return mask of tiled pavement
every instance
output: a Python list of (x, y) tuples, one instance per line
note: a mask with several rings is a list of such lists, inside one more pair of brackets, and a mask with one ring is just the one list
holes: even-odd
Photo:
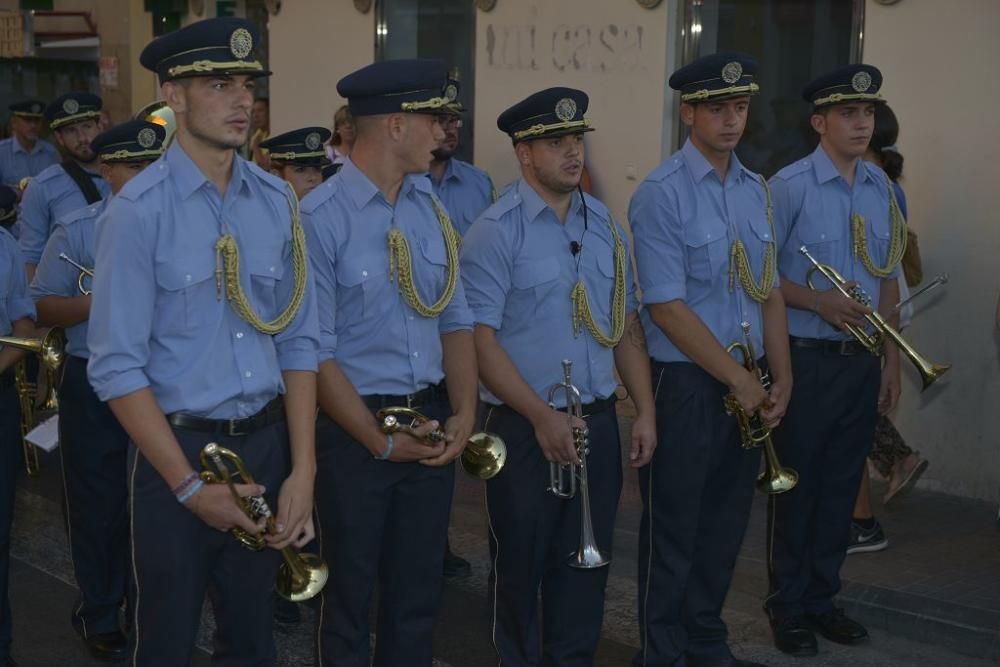
[[(951, 667), (972, 667), (991, 664), (982, 658), (1000, 658), (1000, 536), (994, 527), (995, 509), (987, 504), (917, 491), (879, 514), (891, 541), (889, 551), (850, 556), (845, 569), (844, 604), (869, 624), (874, 640), (865, 646), (849, 648), (822, 643), (820, 656), (812, 660), (790, 659), (772, 649), (760, 602), (766, 585), (763, 564), (765, 498), (758, 497), (725, 613), (736, 654), (772, 665), (879, 665), (947, 665)], [(69, 611), (75, 594), (59, 505), (58, 459), (46, 456), (42, 478), (20, 482), (13, 550), (12, 597), (15, 619), (15, 653), (24, 667), (89, 666), (98, 665), (87, 658), (69, 625)], [(472, 576), (447, 584), (435, 636), (436, 667), (484, 667), (496, 663), (490, 644), (485, 587), (488, 564), (481, 484), (460, 475), (452, 519), (452, 548), (473, 562)], [(597, 665), (603, 667), (627, 665), (637, 643), (635, 612), (636, 537), (640, 505), (634, 473), (626, 472), (610, 580), (604, 630)], [(283, 665), (310, 666), (312, 611), (305, 607), (303, 623), (290, 628), (278, 627), (276, 634)], [(210, 613), (206, 613), (201, 645), (208, 650), (211, 630)], [(208, 651), (202, 651), (193, 664), (209, 665)], [(628, 418), (622, 420), (627, 435)]]

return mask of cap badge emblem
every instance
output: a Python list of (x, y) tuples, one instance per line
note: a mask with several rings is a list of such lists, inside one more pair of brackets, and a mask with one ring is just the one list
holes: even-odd
[(721, 77), (724, 82), (728, 84), (732, 84), (738, 81), (743, 75), (743, 69), (742, 64), (736, 61), (733, 61), (726, 64), (721, 71)]
[(238, 28), (232, 34), (230, 38), (230, 50), (235, 57), (242, 60), (246, 58), (251, 52), (253, 48), (253, 41), (252, 36), (249, 31), (243, 28)]

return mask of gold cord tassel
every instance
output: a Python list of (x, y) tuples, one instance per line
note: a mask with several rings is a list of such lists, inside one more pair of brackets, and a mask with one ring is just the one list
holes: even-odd
[(400, 293), (408, 305), (421, 316), (431, 318), (439, 316), (444, 310), (452, 299), (458, 281), (458, 250), (460, 239), (449, 218), (435, 198), (431, 200), (438, 219), (447, 253), (447, 272), (445, 288), (439, 298), (431, 306), (424, 303), (417, 291), (413, 278), (411, 253), (405, 235), (397, 228), (390, 229), (388, 236), (390, 281), (397, 280)]
[(730, 256), (729, 281), (729, 291), (733, 290), (736, 275), (746, 294), (755, 302), (762, 303), (767, 299), (774, 283), (776, 264), (775, 244), (776, 240), (773, 219), (773, 207), (770, 192), (765, 179), (760, 175), (760, 181), (765, 193), (766, 199), (767, 222), (771, 232), (772, 239), (766, 246), (760, 282), (755, 281), (746, 248), (742, 240), (737, 239), (731, 247)]
[(609, 225), (614, 244), (614, 260), (615, 264), (614, 287), (611, 304), (611, 331), (608, 335), (602, 331), (595, 320), (591, 310), (585, 285), (582, 279), (577, 282), (571, 293), (573, 309), (573, 322), (574, 334), (578, 335), (585, 324), (595, 340), (604, 347), (613, 348), (618, 344), (624, 334), (626, 299), (626, 251), (614, 221), (609, 219)]
[(883, 279), (888, 278), (902, 259), (905, 252), (907, 237), (906, 224), (896, 200), (891, 181), (886, 177), (886, 182), (889, 198), (890, 230), (890, 245), (885, 266), (877, 266), (871, 256), (868, 249), (864, 217), (856, 213), (851, 218), (852, 245), (854, 256), (859, 259), (864, 267), (871, 275)]
[(299, 310), (305, 293), (308, 263), (305, 236), (301, 225), (297, 200), (293, 194), (287, 193), (291, 213), (292, 233), (292, 260), (294, 280), (293, 292), (289, 303), (283, 312), (270, 322), (263, 321), (250, 303), (240, 283), (239, 260), (239, 249), (235, 238), (229, 234), (223, 235), (216, 243), (216, 271), (217, 289), (221, 290), (224, 286), (226, 298), (238, 315), (260, 333), (273, 336), (281, 332), (291, 324)]

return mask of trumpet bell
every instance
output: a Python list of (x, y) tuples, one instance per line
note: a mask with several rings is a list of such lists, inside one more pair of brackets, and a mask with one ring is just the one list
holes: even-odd
[(577, 552), (570, 559), (567, 564), (571, 567), (578, 569), (595, 569), (607, 566), (611, 561), (601, 553), (595, 542), (588, 542), (581, 545)]
[(775, 495), (787, 492), (796, 486), (798, 479), (798, 472), (789, 468), (781, 468), (775, 471), (768, 470), (760, 474), (756, 483), (756, 488), (761, 492), (768, 495)]
[(465, 472), (474, 477), (484, 480), (488, 480), (496, 476), (502, 469), (506, 462), (507, 452), (505, 444), (499, 436), (481, 431), (472, 435), (460, 458), (461, 465)]
[(299, 552), (296, 557), (299, 562), (297, 566), (303, 576), (299, 577), (287, 563), (282, 563), (279, 569), (274, 590), (284, 599), (294, 602), (299, 602), (308, 600), (319, 594), (327, 582), (329, 575), (329, 569), (325, 562), (315, 554)]

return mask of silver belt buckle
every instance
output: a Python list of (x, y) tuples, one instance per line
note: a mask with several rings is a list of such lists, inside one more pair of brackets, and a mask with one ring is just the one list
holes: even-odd
[(230, 419), (227, 423), (226, 434), (231, 437), (239, 437), (247, 435), (247, 432), (240, 430), (239, 426), (239, 422), (244, 421), (243, 419)]

